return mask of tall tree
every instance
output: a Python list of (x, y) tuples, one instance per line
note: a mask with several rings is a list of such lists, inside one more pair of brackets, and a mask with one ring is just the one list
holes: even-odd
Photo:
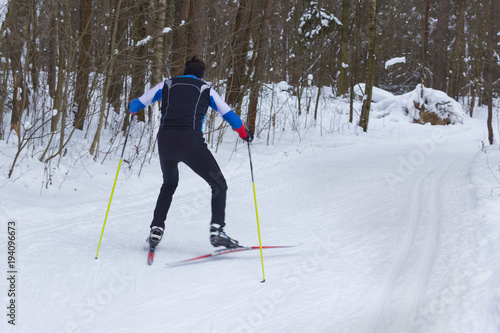
[(109, 57), (106, 68), (105, 79), (102, 96), (99, 118), (98, 126), (92, 143), (89, 151), (91, 155), (97, 156), (97, 148), (100, 140), (101, 132), (103, 127), (104, 121), (104, 115), (105, 115), (109, 89), (111, 83), (116, 57), (115, 48), (116, 50), (116, 40), (117, 36), (118, 24), (120, 17), (122, 0), (117, 0), (116, 8), (114, 8), (114, 17), (112, 21), (113, 23), (111, 33), (108, 53)]
[(446, 91), (447, 67), (447, 53), (449, 30), (448, 26), (449, 16), (449, 6), (450, 0), (439, 0), (438, 16), (437, 21), (435, 39), (436, 50), (435, 51), (435, 62), (433, 67), (434, 75), (434, 88), (442, 91)]
[(92, 0), (80, 0), (80, 18), (78, 36), (79, 34), (79, 48), (78, 65), (76, 86), (75, 93), (75, 101), (77, 105), (77, 109), (74, 121), (74, 127), (82, 131), (83, 129), (84, 122), (88, 107), (88, 96), (87, 96), (89, 76), (91, 71), (91, 57), (90, 53), (92, 37), (91, 32), (92, 6)]
[(348, 49), (349, 47), (350, 25), (351, 17), (351, 0), (342, 0), (342, 15), (341, 38), (339, 66), (338, 87), (338, 94), (339, 96), (343, 95), (347, 93), (349, 89), (348, 73), (349, 65), (348, 67), (349, 61), (348, 57), (349, 55)]
[(423, 35), (421, 49), (422, 47), (421, 63), (422, 79), (424, 82), (424, 84), (427, 83), (428, 59), (428, 53), (429, 37), (430, 25), (429, 21), (430, 17), (430, 10), (431, 0), (426, 0), (425, 5), (424, 13), (422, 22), (423, 28)]
[(269, 34), (269, 28), (272, 11), (274, 4), (274, 0), (263, 0), (262, 5), (263, 10), (261, 14), (262, 16), (259, 33), (258, 44), (258, 49), (253, 51), (257, 53), (255, 61), (255, 70), (251, 85), (249, 106), (247, 119), (248, 127), (252, 132), (255, 132), (257, 113), (258, 96), (265, 76), (265, 64), (267, 59), (267, 55)]
[(483, 15), (484, 13), (483, 9), (485, 4), (484, 1), (478, 1), (473, 4), (473, 9), (472, 22), (468, 24), (470, 29), (475, 32), (468, 40), (468, 46), (467, 48), (473, 60), (470, 63), (470, 76), (472, 77), (470, 85), (470, 94), (471, 98), (469, 114), (472, 118), (474, 109), (476, 105), (476, 100), (480, 89), (479, 88), (482, 78), (482, 66), (484, 62), (484, 57), (485, 51), (483, 45), (483, 41), (486, 37)]
[(39, 68), (40, 64), (39, 57), (39, 47), (37, 30), (39, 29), (38, 21), (39, 21), (37, 6), (36, 1), (27, 1), (28, 9), (28, 16), (26, 19), (28, 23), (28, 30), (27, 35), (30, 37), (27, 40), (27, 59), (26, 59), (29, 64), (32, 84), (34, 92), (36, 92), (38, 88), (39, 84), (40, 69)]
[(485, 81), (486, 103), (488, 107), (487, 127), (488, 129), (488, 141), (491, 146), (494, 142), (494, 138), (492, 122), (493, 116), (493, 73), (495, 65), (494, 52), (494, 37), (495, 33), (494, 18), (494, 7), (497, 0), (485, 0), (485, 11), (484, 16), (485, 16), (487, 32), (486, 50)]
[[(132, 74), (130, 98), (131, 100), (143, 94), (145, 90), (146, 80), (146, 72), (148, 68), (147, 53), (148, 47), (146, 43), (147, 34), (146, 23), (146, 19), (149, 0), (136, 0), (134, 8), (134, 16), (133, 33), (134, 47), (132, 53)], [(140, 121), (145, 121), (145, 113), (143, 109), (137, 114), (137, 119)], [(123, 127), (127, 127), (125, 123)]]
[(253, 6), (255, 0), (240, 0), (238, 7), (231, 38), (229, 50), (231, 53), (229, 63), (228, 65), (229, 73), (227, 81), (226, 102), (234, 109), (237, 114), (241, 114), (241, 101), (243, 97), (243, 87), (245, 83), (244, 81), (246, 76), (247, 58), (250, 42), (250, 37)]
[(207, 25), (206, 14), (206, 0), (191, 0), (189, 7), (189, 14), (187, 30), (187, 57), (190, 58), (193, 56), (204, 57), (205, 43), (206, 29)]
[(359, 66), (358, 63), (359, 61), (358, 50), (360, 43), (360, 33), (361, 29), (360, 24), (360, 11), (361, 13), (360, 4), (361, 0), (355, 0), (353, 19), (353, 40), (351, 53), (350, 66), (350, 101), (349, 122), (353, 123), (354, 117), (354, 86), (357, 82), (355, 81), (357, 78), (359, 70), (358, 71)]
[(164, 44), (164, 35), (163, 30), (165, 27), (166, 0), (151, 0), (151, 8), (154, 8), (155, 16), (154, 24), (155, 28), (154, 35), (155, 35), (153, 43), (153, 56), (151, 76), (151, 84), (154, 85), (162, 81), (163, 76), (164, 66), (164, 56), (163, 52)]
[(366, 132), (368, 127), (369, 117), (370, 112), (374, 78), (375, 74), (376, 64), (375, 54), (376, 48), (376, 19), (377, 11), (376, 0), (368, 0), (369, 13), (368, 24), (368, 58), (366, 70), (366, 74), (365, 97), (363, 101), (359, 124), (360, 127), (362, 127), (364, 132)]
[(51, 0), (49, 3), (49, 7), (48, 14), (50, 18), (49, 21), (49, 26), (50, 34), (49, 36), (47, 54), (48, 52), (47, 74), (47, 78), (48, 88), (50, 96), (54, 99), (55, 98), (56, 82), (56, 77), (57, 55), (58, 39), (59, 31), (58, 27), (59, 5), (59, 1), (55, 0)]
[(18, 1), (10, 1), (8, 12), (6, 18), (6, 22), (9, 29), (6, 41), (11, 68), (13, 83), (12, 109), (11, 120), (11, 130), (15, 130), (19, 141), (21, 136), (20, 129), (21, 118), (27, 102), (27, 88), (24, 80), (22, 56), (26, 38), (23, 33), (27, 31), (25, 22), (27, 5), (25, 0)]
[(459, 87), (461, 77), (460, 72), (464, 36), (465, 10), (465, 0), (460, 0), (459, 3), (458, 16), (456, 26), (456, 35), (452, 50), (451, 59), (451, 70), (448, 88), (448, 95), (456, 99), (458, 98), (460, 86)]
[(184, 65), (187, 55), (187, 24), (189, 13), (189, 0), (174, 0), (174, 28), (172, 32), (172, 40), (171, 63), (171, 76), (181, 75), (183, 73)]
[[(115, 70), (113, 72), (108, 95), (109, 103), (112, 105), (115, 112), (120, 114), (122, 103), (122, 99), (121, 97), (123, 93), (125, 79), (130, 72), (130, 63), (128, 49), (128, 37), (129, 29), (128, 29), (130, 18), (133, 14), (130, 9), (132, 7), (131, 2), (133, 0), (124, 0), (122, 6), (123, 9), (118, 22), (118, 29), (116, 39), (116, 61), (114, 66)], [(117, 0), (112, 0), (110, 3), (111, 8), (116, 8)], [(154, 73), (154, 65), (153, 67), (152, 73)]]

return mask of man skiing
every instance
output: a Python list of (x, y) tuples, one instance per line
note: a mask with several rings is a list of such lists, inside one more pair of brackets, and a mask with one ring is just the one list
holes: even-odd
[(210, 240), (213, 247), (223, 246), (227, 248), (239, 247), (238, 242), (226, 235), (223, 229), (225, 225), (225, 210), (227, 186), (226, 181), (215, 159), (206, 145), (202, 131), (203, 121), (209, 106), (219, 113), (243, 139), (249, 142), (253, 141), (253, 134), (245, 128), (239, 116), (235, 114), (215, 90), (203, 80), (205, 75), (205, 64), (199, 59), (195, 57), (185, 63), (184, 75), (168, 79), (158, 84), (138, 98), (131, 101), (129, 105), (130, 114), (135, 114), (145, 107), (161, 99), (161, 122), (157, 137), (160, 163), (163, 177), (163, 181), (157, 201), (149, 237), (150, 253), (158, 245), (163, 235), (166, 217), (179, 180), (178, 163), (183, 162), (208, 183), (211, 188), (211, 207), (212, 213), (210, 229)]

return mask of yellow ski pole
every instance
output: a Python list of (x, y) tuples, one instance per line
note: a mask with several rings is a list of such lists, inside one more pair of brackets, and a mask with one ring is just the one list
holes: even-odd
[(247, 142), (248, 146), (249, 159), (250, 163), (251, 176), (253, 188), (254, 199), (256, 214), (257, 225), (259, 241), (260, 252), (262, 268), (263, 280), (260, 282), (265, 282), (265, 279), (264, 264), (262, 247), (261, 234), (260, 229), (258, 212), (255, 185), (254, 177), (253, 172), (253, 168), (251, 156), (250, 146), (250, 142)]
[(119, 173), (123, 158), (125, 149), (127, 142), (130, 130), (131, 124), (133, 120), (133, 114), (132, 116), (129, 123), (126, 136), (121, 155), (118, 166), (111, 193), (105, 216), (103, 225), (97, 250), (95, 259), (97, 259), (105, 227), (112, 200)]

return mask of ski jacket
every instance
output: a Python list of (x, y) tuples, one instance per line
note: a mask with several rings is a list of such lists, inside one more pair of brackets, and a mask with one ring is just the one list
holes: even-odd
[(234, 113), (229, 106), (209, 84), (192, 75), (184, 75), (165, 80), (144, 93), (143, 95), (131, 101), (129, 105), (129, 110), (133, 115), (145, 107), (161, 99), (161, 129), (190, 130), (195, 130), (202, 131), (204, 118), (209, 108), (210, 107), (220, 114), (242, 138), (246, 138), (247, 134), (243, 124), (239, 116)]

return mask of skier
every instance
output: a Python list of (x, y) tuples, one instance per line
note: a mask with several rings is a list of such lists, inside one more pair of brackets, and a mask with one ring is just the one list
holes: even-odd
[(203, 80), (206, 68), (204, 62), (195, 57), (185, 63), (184, 75), (168, 79), (158, 84), (138, 98), (131, 101), (129, 105), (129, 110), (132, 116), (145, 107), (161, 99), (161, 122), (157, 137), (160, 163), (163, 176), (163, 181), (157, 201), (150, 229), (149, 244), (153, 251), (162, 238), (165, 227), (165, 220), (172, 201), (172, 197), (177, 187), (179, 178), (178, 169), (178, 163), (183, 162), (208, 183), (211, 188), (211, 207), (212, 213), (210, 229), (210, 243), (215, 247), (223, 246), (227, 248), (239, 247), (238, 242), (225, 234), (225, 210), (227, 186), (226, 181), (215, 159), (206, 145), (202, 131), (203, 121), (209, 106), (219, 113), (232, 127), (242, 139), (251, 142), (254, 134), (244, 126), (239, 116), (235, 114), (215, 90)]

